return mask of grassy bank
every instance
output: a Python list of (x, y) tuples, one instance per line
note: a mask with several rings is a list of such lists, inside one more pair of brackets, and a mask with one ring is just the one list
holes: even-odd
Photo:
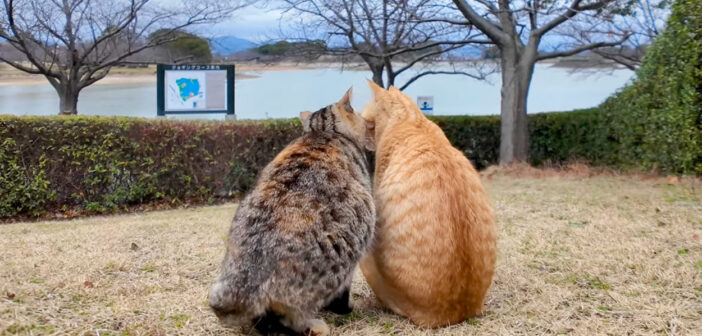
[[(498, 218), (499, 250), (497, 273), (487, 301), (484, 316), (449, 328), (424, 331), (381, 309), (359, 273), (352, 289), (356, 312), (346, 317), (327, 316), (334, 335), (627, 335), (702, 335), (702, 231), (702, 204), (699, 180), (667, 181), (662, 178), (591, 176), (589, 172), (554, 173), (539, 170), (510, 172), (486, 170), (484, 179), (494, 204)], [(109, 217), (95, 217), (66, 222), (0, 224), (0, 335), (236, 335), (220, 326), (206, 306), (207, 289), (221, 261), (225, 236), (236, 205), (227, 205)]]

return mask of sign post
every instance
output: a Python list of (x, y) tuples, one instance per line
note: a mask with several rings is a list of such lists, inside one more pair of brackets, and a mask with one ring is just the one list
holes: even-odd
[(431, 115), (433, 114), (433, 106), (434, 108), (433, 96), (418, 96), (417, 99), (417, 105), (418, 105), (420, 109), (424, 114)]
[(226, 114), (225, 120), (236, 119), (234, 107), (234, 65), (159, 65), (157, 67), (157, 113), (158, 117), (164, 117), (168, 114), (201, 114), (222, 113)]

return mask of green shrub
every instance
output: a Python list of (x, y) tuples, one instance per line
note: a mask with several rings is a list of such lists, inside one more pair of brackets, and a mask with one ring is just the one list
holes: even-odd
[[(612, 156), (611, 152), (617, 145), (616, 139), (612, 138), (610, 122), (607, 114), (598, 109), (588, 109), (566, 112), (542, 113), (529, 115), (530, 149), (530, 159), (533, 164), (539, 165), (547, 163), (560, 164), (575, 161), (582, 161), (597, 165), (617, 165), (617, 160)], [(453, 146), (463, 151), (466, 156), (471, 160), (476, 168), (481, 169), (497, 163), (499, 159), (500, 127), (500, 118), (496, 116), (434, 116), (429, 118), (440, 126)]]
[(40, 156), (36, 165), (26, 162), (21, 155), (14, 140), (10, 138), (5, 138), (0, 144), (0, 217), (10, 217), (25, 213), (36, 216), (42, 213), (47, 202), (54, 200), (56, 195), (50, 188), (50, 183), (46, 178), (45, 168), (47, 161), (44, 156)]
[(433, 116), (429, 118), (440, 126), (453, 146), (459, 149), (472, 161), (476, 168), (481, 169), (496, 163), (499, 157), (500, 127), (500, 118), (496, 116)]
[(675, 2), (666, 30), (656, 39), (648, 51), (634, 81), (604, 103), (601, 108), (611, 121), (612, 133), (619, 146), (612, 151), (617, 161), (624, 165), (657, 170), (668, 173), (702, 173), (702, 0), (680, 0)]
[[(252, 122), (197, 122), (77, 116), (69, 117), (22, 117), (0, 116), (0, 187), (1, 193), (0, 218), (22, 215), (38, 216), (47, 211), (73, 211), (89, 213), (114, 212), (129, 206), (157, 202), (166, 202), (177, 205), (186, 200), (193, 202), (210, 202), (215, 198), (236, 196), (248, 191), (254, 183), (258, 173), (281, 149), (301, 133), (301, 127), (298, 119)], [(433, 117), (456, 147), (460, 148), (480, 169), (496, 162), (499, 143), (499, 117)]]
[(529, 115), (530, 145), (530, 159), (533, 164), (540, 165), (546, 163), (553, 163), (558, 164), (573, 161), (583, 161), (595, 165), (606, 165), (617, 166), (618, 162), (612, 154), (613, 149), (617, 147), (617, 143), (612, 134), (611, 122), (607, 114), (597, 108), (567, 112), (534, 114)]
[(202, 122), (152, 121), (144, 119), (88, 117), (0, 117), (0, 217), (23, 215), (37, 216), (46, 210), (71, 209), (89, 212), (110, 212), (127, 206), (157, 201), (168, 201), (177, 204), (187, 199), (206, 201), (213, 197), (233, 197), (248, 190), (253, 183), (259, 170), (289, 142), (300, 134), (299, 120), (281, 120), (269, 122)]

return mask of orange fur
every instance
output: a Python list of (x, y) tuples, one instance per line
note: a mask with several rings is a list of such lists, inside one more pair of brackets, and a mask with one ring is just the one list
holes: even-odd
[(374, 246), (361, 263), (363, 274), (381, 303), (423, 327), (438, 327), (460, 322), (481, 312), (485, 296), (492, 280), (496, 258), (496, 239), (493, 210), (476, 171), (463, 154), (452, 146), (439, 127), (425, 117), (410, 97), (393, 88), (387, 91), (369, 82), (375, 96), (362, 115), (368, 122), (375, 125), (376, 161), (374, 198), (376, 203), (378, 224)]

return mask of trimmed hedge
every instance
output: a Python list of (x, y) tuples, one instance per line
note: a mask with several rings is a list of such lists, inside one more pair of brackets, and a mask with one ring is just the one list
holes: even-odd
[(545, 163), (560, 164), (575, 161), (583, 161), (593, 165), (621, 167), (617, 157), (612, 152), (618, 145), (617, 140), (613, 137), (610, 118), (608, 114), (597, 108), (577, 110), (569, 112), (545, 113), (529, 115), (530, 147), (530, 160), (532, 164), (540, 165)]
[(477, 169), (481, 169), (498, 162), (499, 158), (500, 130), (500, 118), (497, 116), (433, 116), (429, 118), (441, 127), (453, 146), (461, 150), (471, 161)]
[[(610, 153), (618, 144), (611, 134), (612, 129), (608, 125), (609, 115), (598, 109), (594, 108), (564, 112), (559, 112), (532, 114), (528, 115), (530, 138), (530, 162), (537, 165), (548, 164), (560, 164), (575, 161), (583, 161), (596, 165), (610, 165), (617, 166), (617, 158)], [(461, 150), (472, 162), (479, 169), (498, 163), (499, 159), (500, 129), (500, 118), (496, 116), (432, 116), (431, 119), (440, 126), (453, 145)]]
[[(94, 117), (22, 117), (0, 116), (0, 218), (20, 216), (40, 216), (48, 212), (104, 213), (118, 211), (136, 205), (158, 202), (176, 205), (185, 201), (201, 203), (224, 197), (235, 197), (249, 190), (261, 169), (285, 146), (302, 132), (298, 119), (252, 122), (203, 122)], [(596, 162), (606, 151), (607, 143), (595, 148), (589, 145), (598, 142), (595, 130), (598, 111), (585, 110), (572, 112), (529, 115), (532, 141), (532, 157), (535, 163), (551, 162), (555, 163), (578, 159)], [(445, 116), (432, 118), (444, 131), (454, 146), (462, 150), (479, 170), (498, 161), (500, 117)]]
[(128, 206), (158, 201), (168, 201), (177, 204), (185, 200), (207, 201), (217, 197), (231, 197), (246, 191), (254, 183), (257, 173), (271, 158), (300, 133), (299, 120), (282, 120), (271, 122), (239, 122), (235, 123), (156, 121), (126, 118), (79, 117), (7, 117), (0, 117), (0, 219), (17, 215), (38, 216), (47, 211), (111, 212)]

